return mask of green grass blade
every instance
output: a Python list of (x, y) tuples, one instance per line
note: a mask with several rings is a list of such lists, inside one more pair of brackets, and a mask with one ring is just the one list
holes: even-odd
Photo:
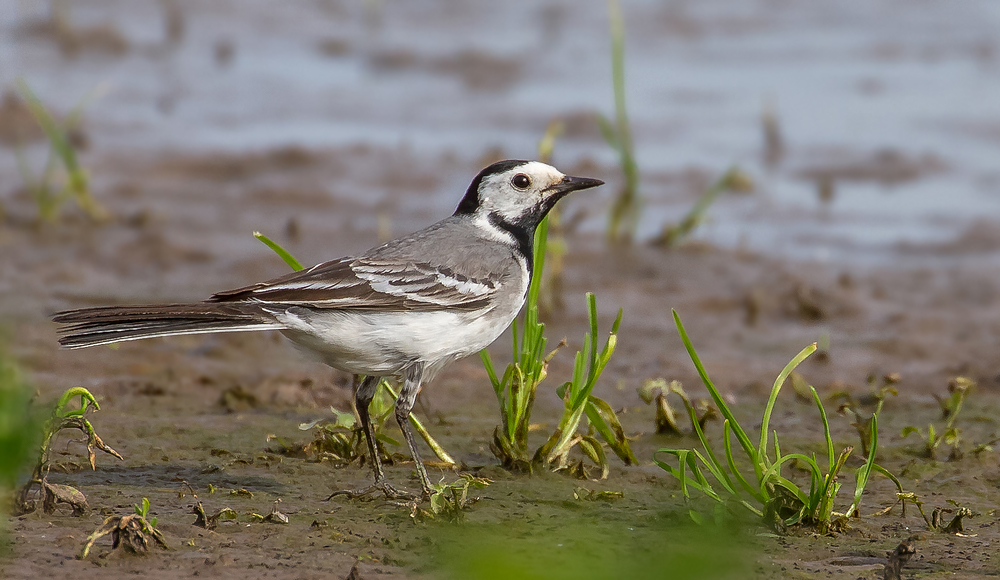
[[(654, 452), (653, 462), (677, 479), (681, 486), (682, 494), (686, 499), (690, 499), (690, 494), (688, 490), (689, 483), (686, 474), (686, 460), (691, 450), (671, 449), (661, 449)], [(655, 456), (659, 453), (669, 454), (677, 457), (679, 467), (675, 468), (665, 461), (661, 460)], [(706, 492), (696, 483), (691, 481), (692, 486), (696, 488), (703, 493)]]
[[(87, 212), (92, 218), (100, 220), (107, 218), (107, 211), (91, 196), (87, 174), (80, 165), (75, 150), (63, 128), (56, 121), (24, 80), (19, 78), (15, 82), (16, 88), (34, 118), (45, 134), (55, 155), (62, 161), (67, 177), (66, 192), (74, 197), (81, 208)], [(76, 123), (80, 113), (75, 111), (67, 122), (67, 126)], [(56, 207), (48, 208), (49, 213), (54, 212), (60, 200), (49, 201)], [(50, 165), (47, 165), (45, 174), (49, 173)], [(86, 98), (80, 107), (90, 100)]]
[(527, 303), (529, 308), (537, 305), (545, 260), (547, 244), (547, 238), (549, 226), (549, 218), (547, 215), (539, 224), (535, 230), (533, 252), (533, 269), (528, 292)]
[[(90, 391), (83, 387), (72, 387), (62, 394), (55, 407), (54, 414), (61, 417), (82, 417), (91, 404), (95, 410), (100, 410), (99, 404)], [(67, 410), (67, 408), (77, 396), (80, 398), (80, 408)]]
[(54, 150), (63, 162), (69, 173), (81, 171), (75, 152), (66, 135), (26, 82), (22, 79), (17, 79), (15, 83), (18, 91), (24, 100), (26, 105), (52, 145)]
[(511, 436), (510, 423), (510, 415), (506, 398), (506, 386), (510, 376), (510, 368), (506, 369), (505, 375), (503, 380), (498, 379), (492, 360), (487, 350), (483, 349), (480, 353), (480, 357), (486, 370), (496, 396), (501, 416), (502, 432), (508, 435), (508, 441)]
[(810, 498), (793, 482), (781, 476), (774, 475), (770, 478), (772, 484), (776, 486), (780, 486), (791, 494), (805, 506), (809, 505)]
[(597, 365), (598, 353), (597, 349), (598, 333), (598, 328), (596, 304), (596, 297), (592, 292), (587, 292), (586, 297), (588, 308), (588, 315), (590, 326), (591, 347), (589, 355), (590, 361), (588, 379), (588, 383), (593, 383), (597, 369)]
[[(512, 360), (516, 361), (519, 360), (518, 338), (519, 334), (518, 329), (518, 322), (516, 317), (511, 326), (512, 346)], [(530, 309), (530, 304), (529, 304), (525, 314), (526, 319), (528, 314), (527, 314)]]
[(556, 140), (565, 130), (565, 125), (564, 121), (554, 120), (549, 123), (543, 136), (538, 145), (538, 160), (544, 163), (550, 163)]
[(608, 118), (602, 114), (597, 113), (596, 118), (603, 137), (609, 146), (617, 151), (620, 147), (614, 126)]
[[(689, 464), (699, 483), (710, 493), (711, 497), (717, 501), (722, 502), (722, 499), (714, 489), (711, 484), (705, 476), (700, 467), (697, 467), (697, 461), (699, 461), (711, 471), (711, 463), (696, 449), (692, 449), (691, 452), (693, 456), (689, 456)], [(721, 478), (716, 480), (722, 482)]]
[[(901, 483), (896, 476), (883, 467), (877, 464), (873, 464), (872, 471), (881, 475), (893, 482), (897, 489), (896, 495), (898, 499), (902, 499), (903, 496), (909, 495), (915, 499), (916, 498), (915, 494), (906, 494)], [(925, 514), (920, 504), (922, 502), (917, 502), (918, 509), (923, 516), (929, 527), (931, 523)], [(849, 510), (852, 515), (857, 508), (853, 510)], [(905, 500), (904, 501), (904, 510), (905, 508)]]
[(741, 175), (737, 167), (731, 167), (705, 191), (688, 213), (676, 225), (665, 228), (663, 233), (657, 241), (669, 247), (675, 247), (696, 229), (703, 221), (708, 210), (722, 193), (732, 188), (734, 181)]
[(871, 419), (871, 430), (869, 454), (865, 464), (858, 471), (856, 475), (856, 481), (854, 499), (850, 507), (845, 515), (849, 518), (858, 508), (872, 471), (875, 465), (875, 460), (878, 447), (877, 415), (873, 415)]
[(458, 464), (454, 459), (432, 436), (422, 423), (415, 415), (411, 413), (408, 418), (414, 428), (432, 450), (437, 458), (444, 463), (455, 465)]
[(734, 495), (738, 495), (731, 479), (716, 456), (712, 447), (709, 443), (702, 429), (693, 406), (689, 402), (685, 400), (685, 404), (697, 437), (705, 450), (711, 462), (709, 468), (720, 482)]
[(827, 451), (829, 464), (828, 473), (834, 471), (835, 462), (834, 445), (832, 439), (827, 415), (822, 401), (815, 388), (811, 385), (809, 385), (813, 397), (821, 416), (822, 421), (824, 428), (824, 436), (827, 447)]
[(683, 343), (701, 378), (716, 405), (725, 418), (730, 422), (730, 426), (748, 457), (753, 458), (757, 454), (753, 444), (732, 413), (714, 384), (709, 377), (690, 339), (676, 310), (672, 310), (673, 318)]
[(792, 371), (809, 356), (817, 350), (817, 343), (812, 343), (800, 351), (783, 369), (774, 382), (763, 416), (761, 429), (760, 444), (757, 450), (755, 458), (755, 465), (766, 466), (769, 462), (767, 455), (767, 435), (769, 431), (769, 422), (777, 396), (782, 386)]
[[(779, 444), (777, 431), (775, 430), (773, 433), (773, 441), (775, 452), (775, 457), (781, 457), (780, 447)], [(780, 468), (777, 474), (780, 475)]]
[(899, 493), (904, 493), (903, 487), (901, 483), (896, 476), (883, 467), (877, 464), (872, 464), (872, 470), (882, 475), (894, 483)]
[(585, 407), (585, 411), (590, 423), (607, 443), (619, 458), (627, 465), (635, 465), (639, 462), (633, 453), (623, 428), (615, 412), (607, 402), (597, 397), (590, 396)]
[(847, 447), (840, 455), (837, 459), (833, 467), (825, 478), (824, 485), (820, 494), (820, 500), (817, 509), (818, 519), (824, 524), (828, 521), (829, 515), (832, 511), (832, 503), (839, 487), (836, 481), (843, 466), (853, 450), (853, 447)]
[[(737, 468), (732, 451), (731, 436), (732, 431), (728, 420), (725, 420), (723, 426), (723, 439), (725, 455), (730, 472), (734, 474), (743, 489), (756, 500), (763, 504), (767, 499), (766, 495), (762, 494), (759, 489), (751, 485), (742, 474), (742, 472)], [(700, 432), (700, 425), (698, 428)]]
[[(421, 421), (412, 413), (408, 417), (413, 427), (424, 440), (442, 462), (453, 464), (457, 463), (430, 434), (423, 425)], [(381, 384), (395, 400), (398, 396), (397, 392), (384, 380)]]
[(486, 349), (480, 350), (480, 356), (483, 363), (484, 367), (493, 386), (498, 395), (501, 393), (501, 387), (494, 368), (491, 357)]
[(609, 465), (606, 454), (599, 440), (589, 436), (582, 436), (578, 444), (582, 452), (601, 469), (601, 479), (607, 479), (609, 472)]
[[(597, 375), (600, 375), (603, 370), (609, 362), (617, 346), (617, 342), (619, 330), (621, 323), (624, 310), (620, 308), (611, 329), (604, 347), (597, 359), (598, 367)], [(596, 321), (596, 309), (595, 311), (595, 323)]]
[[(739, 495), (728, 476), (721, 467), (716, 458), (710, 454), (708, 458), (704, 456), (696, 449), (691, 450), (712, 474), (715, 478), (726, 490), (730, 495), (738, 497)], [(709, 451), (708, 447), (705, 451)]]
[[(690, 495), (687, 489), (690, 486), (716, 501), (721, 502), (721, 497), (716, 493), (702, 473), (697, 462), (697, 452), (693, 450), (674, 450), (662, 449), (656, 453), (663, 452), (672, 454), (678, 457), (679, 463), (679, 474), (675, 475), (681, 483), (683, 493), (686, 499), (690, 499)], [(671, 472), (671, 470), (665, 467), (666, 463), (657, 461), (654, 453), (654, 460), (657, 464)], [(686, 475), (687, 471), (691, 471), (691, 478)]]
[(633, 152), (633, 144), (626, 105), (625, 82), (624, 46), (625, 38), (624, 22), (618, 0), (608, 0), (611, 39), (612, 77), (615, 105), (614, 131), (610, 130), (610, 123), (601, 123), (602, 132), (607, 140), (617, 150), (625, 184), (614, 201), (609, 212), (608, 237), (610, 241), (631, 241), (634, 235), (638, 219), (640, 202), (638, 194), (639, 171)]
[[(574, 368), (571, 382), (567, 383), (568, 393), (564, 394), (568, 407), (572, 408), (575, 397), (575, 389), (585, 381), (584, 377), (586, 370), (585, 360), (583, 350), (576, 353), (574, 360)], [(584, 351), (589, 346), (588, 339), (589, 338), (585, 337), (584, 346)]]
[(809, 497), (804, 493), (793, 483), (779, 475), (780, 466), (794, 458), (805, 463), (809, 468), (812, 473), (817, 474), (822, 478), (822, 473), (818, 465), (811, 457), (798, 453), (792, 453), (787, 455), (776, 458), (775, 462), (767, 467), (767, 468), (762, 474), (760, 492), (768, 497), (767, 488), (767, 484), (776, 484), (779, 482), (787, 482), (795, 490), (789, 489), (804, 503), (808, 503)]
[(252, 233), (255, 237), (271, 249), (289, 266), (295, 271), (299, 271), (304, 268), (299, 261), (295, 258), (286, 250), (278, 244), (260, 232), (256, 231)]

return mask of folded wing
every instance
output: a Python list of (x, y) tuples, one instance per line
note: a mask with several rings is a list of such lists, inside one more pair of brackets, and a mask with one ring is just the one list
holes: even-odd
[(490, 280), (477, 280), (458, 273), (449, 268), (411, 261), (369, 258), (346, 258), (325, 263), (269, 281), (213, 295), (209, 302), (247, 301), (272, 304), (283, 304), (325, 309), (376, 310), (431, 310), (450, 309), (473, 310), (483, 307), (498, 288), (498, 283)]

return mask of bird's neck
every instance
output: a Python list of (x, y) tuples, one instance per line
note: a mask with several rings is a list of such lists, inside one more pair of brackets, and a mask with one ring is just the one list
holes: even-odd
[(530, 277), (533, 269), (533, 248), (534, 232), (538, 221), (524, 219), (512, 221), (505, 219), (498, 213), (492, 212), (487, 215), (487, 223), (498, 235), (505, 238), (512, 247), (525, 261), (529, 277)]

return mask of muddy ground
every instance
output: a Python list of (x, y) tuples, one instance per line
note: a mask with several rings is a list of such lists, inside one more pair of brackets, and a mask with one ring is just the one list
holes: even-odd
[[(944, 395), (950, 378), (964, 374), (978, 383), (959, 419), (966, 451), (997, 436), (999, 356), (993, 347), (1000, 328), (996, 269), (974, 266), (982, 242), (919, 249), (930, 256), (953, 255), (952, 267), (868, 269), (792, 262), (692, 242), (672, 252), (642, 244), (612, 250), (592, 234), (570, 234), (564, 289), (565, 310), (545, 315), (551, 340), (568, 337), (570, 349), (579, 348), (585, 327), (583, 292), (595, 291), (605, 328), (618, 306), (625, 310), (618, 349), (597, 390), (621, 413), (641, 465), (627, 468), (616, 463), (607, 481), (583, 481), (560, 475), (518, 476), (500, 471), (488, 448), (497, 413), (485, 373), (476, 359), (457, 362), (421, 394), (420, 410), (441, 442), (469, 471), (495, 479), (459, 525), (411, 520), (410, 510), (380, 499), (372, 502), (324, 501), (331, 491), (364, 483), (369, 471), (282, 455), (271, 435), (302, 444), (311, 438), (297, 424), (326, 416), (328, 406), (349, 409), (349, 377), (307, 360), (275, 334), (181, 337), (79, 351), (59, 351), (47, 314), (63, 307), (152, 298), (158, 301), (198, 300), (211, 291), (282, 273), (286, 267), (248, 234), (253, 222), (276, 225), (279, 239), (304, 260), (348, 253), (378, 242), (376, 228), (324, 226), (320, 213), (341, 224), (364, 223), (369, 210), (323, 201), (290, 184), (353, 153), (336, 151), (310, 154), (305, 162), (283, 152), (252, 159), (130, 159), (115, 173), (122, 182), (101, 197), (116, 217), (98, 226), (70, 209), (58, 224), (36, 226), (25, 202), (11, 204), (4, 233), (3, 278), (11, 289), (3, 300), (14, 352), (46, 401), (70, 386), (85, 385), (100, 397), (102, 409), (92, 418), (103, 438), (126, 457), (123, 462), (99, 455), (96, 472), (85, 468), (81, 445), (68, 442), (57, 447), (69, 473), (54, 473), (52, 480), (84, 489), (93, 510), (87, 517), (34, 513), (11, 520), (7, 577), (34, 577), (64, 570), (80, 577), (105, 575), (103, 567), (178, 575), (345, 576), (360, 557), (362, 577), (458, 574), (470, 560), (497, 558), (498, 544), (514, 551), (509, 566), (593, 559), (584, 569), (631, 566), (648, 574), (687, 553), (730, 570), (699, 549), (731, 557), (734, 577), (877, 577), (886, 551), (925, 526), (915, 510), (852, 521), (850, 531), (823, 537), (798, 529), (785, 538), (758, 537), (766, 528), (736, 530), (726, 547), (694, 541), (676, 482), (649, 461), (655, 448), (695, 444), (653, 433), (654, 409), (641, 403), (635, 389), (648, 378), (678, 379), (699, 397), (705, 394), (672, 326), (670, 308), (680, 312), (712, 377), (751, 427), (756, 424), (773, 376), (796, 351), (826, 333), (830, 337), (829, 357), (805, 362), (801, 372), (825, 397), (844, 390), (861, 399), (871, 391), (866, 378), (899, 372), (899, 396), (887, 401), (881, 426), (881, 462), (932, 508), (958, 502), (979, 514), (967, 522), (972, 538), (928, 532), (911, 567), (914, 574), (995, 574), (997, 457), (992, 451), (952, 461), (919, 458), (919, 442), (899, 437), (903, 426), (941, 422), (935, 395)], [(147, 496), (172, 549), (142, 558), (111, 557), (105, 544), (84, 562), (74, 558), (86, 536), (109, 514), (125, 514)], [(821, 450), (817, 414), (786, 388), (772, 422), (786, 447)], [(556, 357), (538, 396), (537, 422), (551, 427), (559, 411), (554, 389), (571, 372), (569, 351)], [(239, 212), (227, 211), (228, 196), (191, 194), (234, 181), (249, 190), (276, 179), (288, 196), (244, 195)], [(191, 490), (210, 512), (228, 506), (242, 515), (212, 533), (193, 526)], [(894, 503), (894, 487), (879, 479), (863, 501), (864, 514)], [(837, 446), (859, 444), (847, 417), (831, 415)], [(624, 491), (624, 499), (606, 503), (574, 499), (574, 489)], [(354, 153), (353, 167), (362, 167), (374, 157), (405, 166), (407, 160), (390, 151)], [(277, 499), (289, 525), (255, 523), (248, 513), (266, 514)], [(415, 485), (406, 462), (388, 468), (392, 480)], [(250, 400), (224, 403), (233, 388), (251, 394)], [(296, 239), (280, 231), (289, 219), (300, 222)], [(499, 361), (510, 355), (503, 338), (491, 350)], [(611, 168), (589, 168), (594, 176), (611, 177)], [(455, 478), (455, 473), (434, 468), (434, 478)], [(849, 504), (845, 490), (837, 509)], [(171, 204), (157, 204), (171, 191)], [(230, 495), (243, 488), (254, 496)], [(429, 189), (413, 196), (438, 195)]]
[[(17, 34), (0, 40), (44, 73), (29, 80), (63, 112), (114, 65), (119, 90), (88, 114), (81, 157), (110, 219), (96, 224), (70, 202), (52, 223), (40, 223), (14, 163), (12, 142), (27, 139), (31, 160), (44, 160), (44, 145), (14, 103), (3, 104), (0, 158), (0, 312), (12, 351), (45, 403), (76, 384), (90, 388), (102, 405), (91, 421), (124, 461), (99, 454), (91, 471), (79, 442), (61, 439), (53, 481), (79, 487), (92, 508), (84, 517), (37, 512), (8, 519), (3, 578), (128, 575), (304, 578), (354, 577), (498, 578), (642, 577), (881, 578), (885, 554), (913, 534), (923, 534), (903, 577), (985, 577), (998, 575), (998, 453), (973, 449), (1000, 436), (1000, 237), (995, 208), (996, 115), (969, 99), (960, 120), (931, 108), (893, 109), (891, 101), (912, 58), (924, 64), (966, 62), (994, 72), (993, 44), (944, 31), (939, 45), (894, 34), (893, 23), (852, 29), (867, 13), (848, 10), (836, 23), (862, 36), (802, 54), (794, 68), (835, 55), (874, 64), (846, 82), (862, 104), (874, 102), (872, 119), (847, 117), (859, 107), (829, 108), (851, 122), (792, 133), (781, 160), (769, 160), (757, 127), (759, 98), (748, 106), (717, 85), (636, 90), (637, 139), (649, 199), (636, 244), (609, 248), (600, 232), (607, 205), (622, 178), (593, 121), (590, 92), (567, 104), (548, 83), (580, 80), (564, 64), (595, 67), (584, 39), (566, 32), (536, 60), (529, 51), (458, 49), (411, 32), (480, 21), (478, 12), (366, 15), (389, 30), (375, 44), (322, 24), (361, 17), (335, 2), (298, 7), (271, 20), (267, 8), (248, 8), (225, 30), (208, 24), (229, 18), (225, 3), (179, 4), (186, 27), (172, 20), (168, 1), (162, 39), (149, 14), (128, 12), (101, 31), (117, 4), (97, 2), (79, 16), (77, 34), (61, 36), (29, 13), (11, 25)], [(499, 413), (479, 359), (456, 362), (421, 393), (417, 412), (464, 470), (493, 480), (458, 523), (411, 517), (411, 508), (386, 501), (325, 500), (332, 491), (364, 484), (370, 476), (364, 465), (341, 467), (281, 451), (312, 438), (297, 426), (351, 407), (350, 377), (308, 360), (274, 333), (183, 337), (61, 352), (49, 316), (60, 309), (91, 305), (189, 301), (284, 273), (287, 267), (250, 234), (261, 229), (307, 264), (351, 254), (447, 216), (478, 169), (497, 156), (528, 157), (550, 117), (568, 121), (554, 160), (563, 171), (605, 179), (609, 186), (565, 200), (568, 244), (560, 308), (544, 313), (550, 344), (568, 338), (539, 391), (535, 419), (542, 433), (558, 420), (557, 386), (567, 378), (586, 329), (585, 292), (597, 294), (602, 330), (624, 309), (618, 349), (595, 392), (618, 410), (641, 465), (626, 467), (614, 459), (607, 480), (582, 480), (558, 474), (516, 475), (500, 470), (488, 447)], [(899, 373), (898, 395), (887, 400), (881, 419), (879, 461), (931, 509), (971, 507), (964, 536), (930, 531), (914, 507), (872, 515), (895, 502), (895, 486), (877, 477), (847, 530), (825, 536), (798, 528), (781, 537), (752, 522), (703, 528), (692, 525), (677, 482), (651, 461), (656, 448), (696, 446), (695, 440), (655, 434), (653, 410), (635, 392), (649, 378), (677, 379), (696, 397), (707, 396), (673, 326), (670, 309), (678, 310), (710, 374), (748, 429), (755, 432), (772, 381), (784, 364), (808, 343), (828, 338), (829, 348), (799, 368), (827, 402), (836, 448), (859, 444), (849, 419), (833, 412), (845, 391), (871, 409), (869, 378)], [(628, 18), (641, 79), (653, 77), (661, 44), (708, 71), (745, 38), (797, 39), (826, 18), (822, 10), (773, 19), (764, 1), (739, 19), (719, 10), (639, 8)], [(644, 241), (693, 204), (703, 188), (735, 158), (759, 184), (754, 193), (720, 199), (707, 226), (681, 247), (667, 251)], [(109, 515), (126, 515), (146, 497), (171, 549), (135, 558), (112, 552), (106, 539), (84, 561), (75, 558), (87, 536)], [(903, 427), (944, 423), (937, 399), (957, 375), (976, 381), (958, 420), (964, 457), (923, 458), (918, 439), (901, 437)], [(823, 451), (818, 411), (786, 388), (771, 419), (785, 450)], [(376, 72), (371, 85), (326, 86), (309, 59)], [(555, 7), (549, 17), (605, 35), (603, 16)], [(196, 500), (210, 513), (229, 506), (240, 515), (211, 531), (192, 526)], [(835, 510), (848, 507), (860, 452), (848, 462)], [(402, 459), (387, 469), (391, 480), (415, 489), (412, 465)], [(587, 501), (579, 489), (624, 492), (618, 501)], [(497, 9), (518, 43), (527, 35), (511, 12)], [(278, 501), (288, 525), (258, 522)], [(495, 361), (509, 360), (507, 336), (490, 348)], [(785, 99), (788, 123), (812, 113)], [(929, 22), (910, 14), (898, 28), (922, 30)], [(258, 62), (268, 63), (263, 76), (239, 77)], [(453, 480), (457, 473), (437, 466), (431, 478)], [(721, 424), (707, 427), (710, 438), (721, 439)], [(816, 198), (831, 183), (833, 202)], [(385, 134), (397, 126), (407, 128), (398, 140)], [(412, 104), (440, 98), (440, 109)], [(882, 142), (857, 127), (870, 123)], [(247, 39), (278, 38), (261, 48)], [(822, 99), (827, 89), (804, 83)]]

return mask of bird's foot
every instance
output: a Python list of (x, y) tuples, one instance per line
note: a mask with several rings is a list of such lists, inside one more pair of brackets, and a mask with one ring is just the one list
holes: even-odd
[(387, 499), (404, 500), (413, 500), (430, 498), (426, 490), (421, 497), (407, 491), (399, 490), (395, 488), (385, 480), (380, 480), (365, 488), (353, 490), (348, 489), (336, 491), (327, 498), (327, 501), (338, 496), (345, 496), (349, 499), (357, 499), (366, 497), (378, 492), (382, 492)]

